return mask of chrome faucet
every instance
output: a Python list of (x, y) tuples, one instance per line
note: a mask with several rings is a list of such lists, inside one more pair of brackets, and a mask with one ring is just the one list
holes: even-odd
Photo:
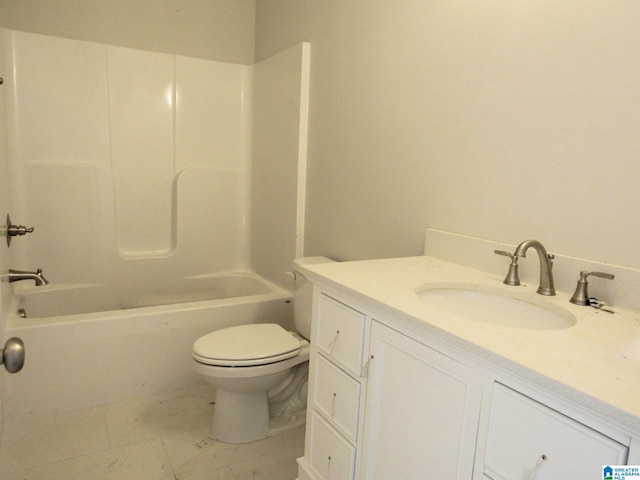
[(519, 244), (514, 253), (514, 257), (526, 257), (526, 252), (532, 246), (536, 251), (538, 253), (540, 265), (540, 279), (537, 293), (542, 295), (551, 296), (556, 295), (552, 273), (552, 261), (554, 255), (548, 253), (543, 245), (538, 240), (527, 240)]
[(49, 283), (43, 275), (42, 273), (42, 269), (37, 269), (37, 272), (22, 271), (10, 269), (8, 276), (8, 280), (10, 283), (18, 281), (27, 280), (34, 280), (36, 286), (43, 286)]

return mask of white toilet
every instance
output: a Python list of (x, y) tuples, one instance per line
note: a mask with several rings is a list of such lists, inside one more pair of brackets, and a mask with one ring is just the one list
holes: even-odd
[(303, 275), (296, 271), (298, 265), (332, 262), (324, 257), (304, 257), (294, 261), (295, 286), (293, 296), (295, 332), (290, 332), (277, 324), (248, 324), (222, 329), (201, 337), (194, 342), (192, 352), (194, 370), (204, 376), (209, 383), (216, 387), (216, 400), (213, 418), (212, 437), (225, 443), (242, 443), (254, 441), (299, 427), (305, 422), (306, 412), (309, 343), (311, 324), (312, 286)]

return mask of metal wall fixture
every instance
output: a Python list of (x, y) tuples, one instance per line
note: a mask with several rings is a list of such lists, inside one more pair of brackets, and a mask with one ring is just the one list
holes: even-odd
[(22, 225), (16, 225), (12, 224), (9, 214), (6, 218), (7, 228), (6, 236), (7, 242), (7, 246), (10, 247), (12, 237), (17, 236), (21, 236), (25, 235), (34, 231), (34, 227), (26, 227)]

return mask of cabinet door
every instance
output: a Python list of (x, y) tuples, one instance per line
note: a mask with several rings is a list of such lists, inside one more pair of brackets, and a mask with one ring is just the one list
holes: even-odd
[(458, 362), (383, 325), (372, 322), (371, 352), (365, 414), (365, 429), (360, 467), (364, 473), (357, 478), (385, 480), (393, 479), (416, 480), (469, 480), (472, 476), (482, 392), (482, 379), (479, 374)]

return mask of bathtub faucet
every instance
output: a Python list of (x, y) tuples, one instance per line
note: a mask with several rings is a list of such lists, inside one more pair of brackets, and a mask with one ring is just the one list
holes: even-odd
[(42, 273), (42, 269), (38, 268), (36, 272), (22, 271), (10, 269), (8, 276), (8, 280), (10, 283), (23, 280), (34, 280), (36, 286), (43, 286), (49, 283), (43, 275)]

